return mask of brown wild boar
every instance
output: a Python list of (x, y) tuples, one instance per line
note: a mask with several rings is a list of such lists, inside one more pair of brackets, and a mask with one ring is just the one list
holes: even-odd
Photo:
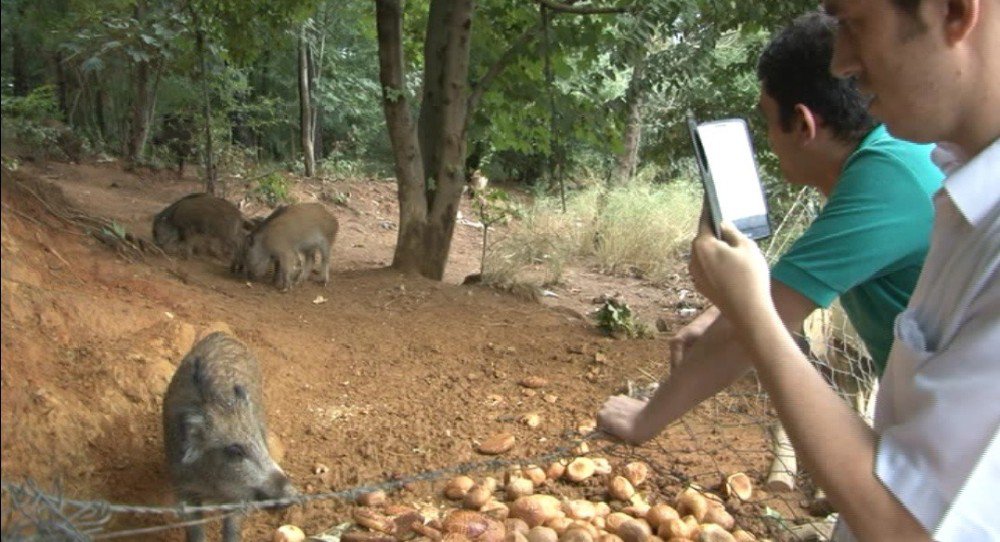
[[(287, 498), (296, 494), (287, 476), (271, 457), (266, 442), (267, 431), (258, 361), (245, 345), (225, 333), (217, 332), (209, 335), (197, 343), (181, 362), (170, 383), (163, 404), (163, 420), (164, 440), (170, 477), (178, 498), (189, 505), (197, 505)], [(230, 542), (240, 541), (242, 520), (241, 514), (231, 514), (223, 522), (223, 541)], [(187, 542), (204, 540), (203, 526), (187, 527)]]
[(226, 200), (203, 193), (195, 193), (184, 197), (172, 204), (155, 216), (153, 224), (153, 235), (155, 243), (166, 251), (171, 253), (181, 250), (188, 256), (197, 251), (205, 251), (214, 256), (228, 258), (239, 252), (245, 237), (244, 228), (249, 226), (236, 206)]
[(316, 271), (325, 286), (329, 280), (330, 251), (338, 231), (337, 219), (320, 203), (304, 203), (282, 207), (276, 210), (248, 235), (242, 250), (233, 261), (232, 268), (234, 273), (243, 273), (246, 278), (259, 280), (267, 276), (273, 266), (274, 284), (283, 291), (304, 280)]

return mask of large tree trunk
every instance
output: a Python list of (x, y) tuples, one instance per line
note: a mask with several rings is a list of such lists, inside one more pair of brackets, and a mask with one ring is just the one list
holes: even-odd
[(393, 267), (437, 280), (443, 278), (464, 181), (465, 129), (467, 106), (470, 34), (473, 9), (472, 0), (432, 0), (427, 30), (424, 101), (421, 109), (419, 134), (412, 122), (405, 93), (402, 42), (402, 13), (399, 0), (376, 0), (381, 82), (383, 90), (383, 103), (395, 158), (400, 204), (400, 225)]
[(298, 77), (300, 101), (300, 138), (302, 146), (305, 173), (305, 177), (313, 177), (315, 173), (315, 162), (313, 121), (314, 117), (312, 109), (311, 97), (309, 48), (304, 25), (300, 32), (298, 52)]
[(376, 17), (379, 48), (380, 80), (383, 91), (382, 99), (391, 145), (393, 150), (399, 200), (400, 223), (393, 267), (406, 271), (419, 271), (419, 263), (403, 255), (418, 253), (422, 249), (423, 227), (426, 220), (427, 206), (424, 196), (424, 169), (416, 132), (416, 126), (411, 118), (408, 101), (405, 95), (405, 80), (402, 38), (402, 11), (399, 0), (376, 0)]
[(623, 151), (617, 158), (617, 165), (612, 177), (612, 182), (621, 185), (627, 184), (635, 175), (637, 168), (638, 158), (642, 129), (642, 109), (645, 97), (643, 83), (646, 59), (644, 52), (639, 54), (633, 67), (633, 71), (626, 97), (626, 122), (623, 137)]
[(446, 54), (448, 35), (447, 27), (449, 6), (445, 2), (432, 1), (429, 8), (427, 28), (424, 47), (424, 79), (423, 94), (418, 123), (418, 133), (424, 168), (430, 175), (436, 172), (440, 161), (440, 151), (437, 147), (437, 143), (440, 139), (444, 109), (443, 82), (444, 58)]

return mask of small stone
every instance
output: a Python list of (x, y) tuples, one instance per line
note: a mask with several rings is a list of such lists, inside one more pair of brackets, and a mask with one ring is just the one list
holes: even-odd
[(520, 385), (526, 388), (532, 389), (536, 389), (544, 387), (548, 385), (548, 381), (544, 377), (538, 376), (529, 376), (519, 381)]
[(272, 538), (273, 542), (303, 542), (305, 539), (305, 534), (302, 529), (294, 525), (283, 525), (276, 530)]
[(512, 449), (516, 441), (514, 435), (505, 432), (493, 435), (481, 443), (478, 448), (478, 452), (483, 454), (492, 455), (502, 454)]
[(529, 427), (533, 429), (538, 427), (541, 422), (541, 418), (539, 414), (535, 413), (530, 413), (523, 415), (520, 419), (520, 421)]
[(380, 490), (376, 491), (365, 493), (358, 496), (357, 501), (360, 506), (373, 507), (384, 505), (387, 499), (387, 494), (383, 491)]
[(664, 317), (658, 317), (655, 323), (656, 329), (660, 332), (667, 332), (669, 329), (669, 324)]

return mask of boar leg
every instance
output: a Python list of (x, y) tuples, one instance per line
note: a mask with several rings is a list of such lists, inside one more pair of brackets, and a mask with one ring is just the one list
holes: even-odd
[(239, 512), (228, 515), (223, 519), (222, 540), (224, 542), (241, 542), (242, 525), (244, 517), (243, 513)]
[[(186, 534), (186, 542), (204, 542), (205, 537), (204, 528), (204, 524), (189, 525), (185, 528)], [(202, 512), (188, 512), (181, 515), (182, 521), (194, 521), (201, 520), (203, 516)], [(201, 502), (196, 501), (192, 503), (195, 506), (200, 506)]]
[(289, 252), (287, 251), (279, 256), (276, 264), (275, 275), (275, 284), (282, 292), (286, 292), (290, 289), (292, 276), (295, 270), (294, 262), (298, 257), (296, 251)]
[(295, 285), (301, 284), (311, 272), (312, 262), (312, 257), (311, 253), (306, 253), (299, 251), (295, 251), (297, 265), (294, 276), (292, 280)]
[(324, 243), (320, 245), (319, 249), (321, 257), (320, 270), (323, 285), (325, 286), (329, 283), (330, 251), (330, 245)]

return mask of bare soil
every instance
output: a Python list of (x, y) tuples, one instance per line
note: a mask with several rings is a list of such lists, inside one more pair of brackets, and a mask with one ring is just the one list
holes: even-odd
[[(200, 188), (197, 180), (162, 172), (126, 172), (115, 163), (47, 163), (25, 163), (16, 173), (3, 172), (2, 253), (2, 473), (5, 484), (33, 480), (48, 488), (59, 479), (64, 496), (140, 505), (173, 504), (164, 464), (160, 415), (163, 394), (177, 364), (198, 337), (210, 330), (227, 329), (249, 345), (261, 361), (270, 427), (280, 440), (280, 461), (300, 489), (310, 494), (345, 489), (487, 458), (476, 452), (477, 443), (502, 430), (516, 435), (516, 445), (499, 459), (519, 462), (573, 442), (607, 396), (624, 390), (629, 382), (648, 383), (667, 372), (665, 333), (649, 339), (620, 340), (602, 335), (589, 315), (596, 295), (620, 292), (648, 325), (663, 317), (671, 330), (686, 321), (678, 310), (698, 305), (679, 261), (676, 283), (664, 287), (629, 278), (603, 276), (584, 268), (571, 269), (552, 296), (537, 304), (481, 286), (461, 286), (462, 278), (478, 271), (480, 229), (458, 225), (445, 281), (435, 282), (389, 270), (396, 233), (397, 213), (394, 183), (382, 179), (298, 184), (294, 195), (303, 202), (329, 192), (349, 194), (346, 205), (327, 204), (340, 220), (341, 232), (334, 249), (332, 280), (327, 287), (309, 282), (284, 294), (267, 285), (231, 278), (224, 262), (150, 255), (137, 259), (118, 254), (14, 184), (18, 182), (63, 194), (67, 205), (114, 221), (136, 235), (149, 240), (152, 216), (175, 199)], [(646, 490), (651, 500), (673, 495), (690, 481), (716, 490), (723, 475), (742, 470), (762, 485), (770, 459), (765, 428), (771, 417), (749, 377), (730, 393), (701, 407), (647, 446), (596, 451), (617, 466), (627, 458), (647, 459), (657, 470)], [(276, 513), (258, 513), (246, 521), (245, 540), (269, 540), (274, 527), (292, 521), (313, 535), (349, 519), (351, 504), (326, 500)], [(738, 523), (763, 536), (775, 526), (761, 519), (767, 506), (790, 518), (802, 516), (800, 492), (776, 496), (759, 491), (751, 503), (734, 504)], [(392, 503), (442, 503), (440, 478), (389, 494)], [(583, 487), (559, 483), (545, 489), (557, 495), (602, 496), (597, 481)], [(154, 520), (116, 517), (107, 529), (157, 525)], [(550, 383), (536, 393), (518, 385), (519, 379), (541, 375)], [(138, 540), (183, 540), (180, 530), (134, 537)], [(517, 420), (529, 411), (541, 415), (542, 424), (533, 430)], [(502, 475), (498, 469), (472, 473), (473, 478)], [(331, 469), (323, 478), (313, 473), (318, 463)], [(245, 210), (250, 215), (268, 212), (259, 204)]]

